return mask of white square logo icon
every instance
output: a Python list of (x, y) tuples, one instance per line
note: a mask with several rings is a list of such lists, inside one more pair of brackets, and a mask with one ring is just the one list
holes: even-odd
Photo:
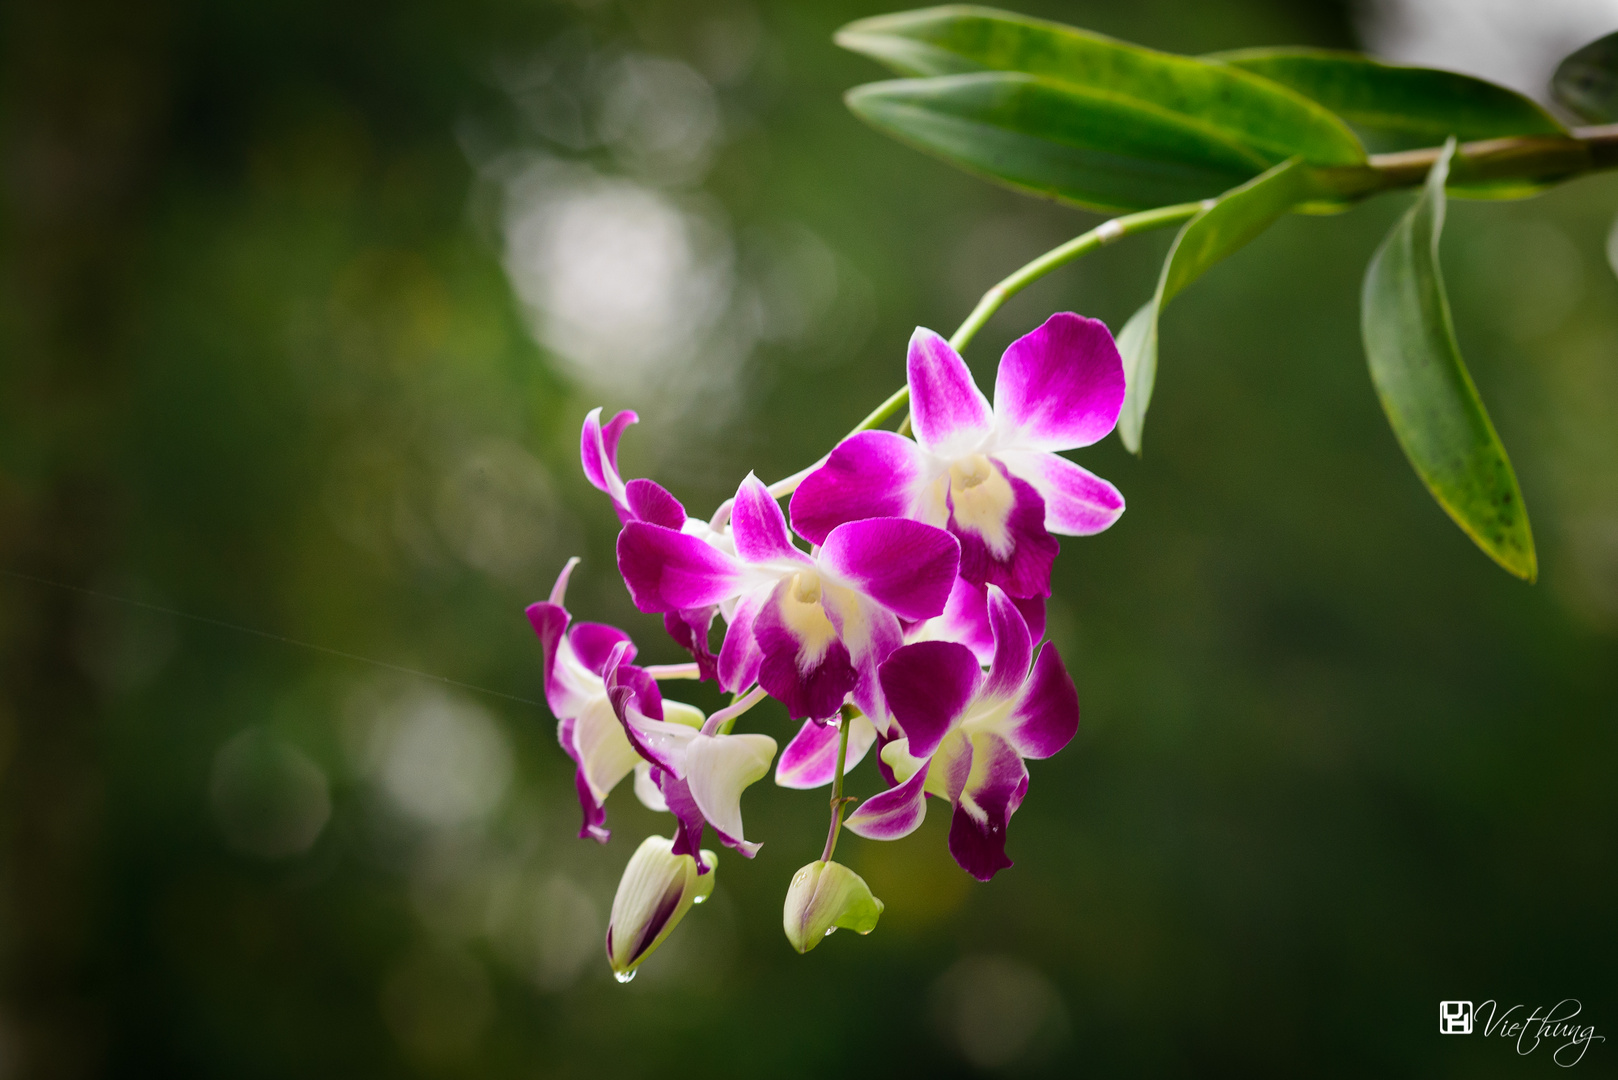
[(1440, 1003), (1440, 1033), (1445, 1034), (1471, 1034), (1473, 1030), (1473, 1004), (1469, 1001), (1445, 1001)]

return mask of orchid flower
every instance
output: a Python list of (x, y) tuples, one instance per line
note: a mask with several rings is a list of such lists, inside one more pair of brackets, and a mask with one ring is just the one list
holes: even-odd
[(1067, 744), (1078, 729), (1079, 711), (1076, 690), (1054, 646), (1046, 644), (1036, 656), (1026, 623), (1004, 591), (990, 585), (988, 602), (995, 652), (987, 674), (970, 648), (950, 641), (922, 641), (897, 650), (881, 665), (880, 676), (889, 707), (903, 734), (883, 747), (882, 754), (898, 785), (863, 802), (845, 824), (853, 833), (872, 839), (896, 839), (916, 829), (924, 819), (926, 794), (947, 800), (954, 806), (948, 846), (960, 866), (984, 882), (1012, 863), (1005, 853), (1006, 826), (1027, 792), (1028, 776), (1024, 758), (1048, 758)]
[(735, 689), (756, 681), (796, 718), (822, 719), (834, 715), (849, 695), (882, 731), (887, 725), (875, 669), (903, 640), (902, 620), (923, 620), (943, 612), (956, 575), (960, 546), (946, 531), (904, 518), (873, 518), (845, 523), (828, 531), (812, 554), (793, 546), (785, 514), (760, 480), (750, 473), (740, 486), (729, 514), (732, 554), (692, 534), (644, 520), (626, 523), (618, 539), (618, 563), (633, 600), (641, 611), (665, 613), (722, 604), (731, 614), (718, 665), (721, 684)]
[(749, 696), (695, 724), (667, 720), (647, 714), (642, 707), (643, 696), (637, 691), (635, 669), (627, 664), (630, 646), (621, 642), (606, 660), (604, 681), (615, 717), (632, 749), (652, 766), (651, 778), (657, 785), (666, 808), (676, 816), (679, 826), (673, 853), (697, 855), (704, 825), (711, 825), (724, 843), (751, 858), (761, 845), (745, 840), (739, 799), (744, 789), (767, 774), (776, 750), (776, 740), (761, 734), (724, 734), (724, 724), (764, 697), (761, 691)]
[(1056, 453), (1094, 444), (1114, 428), (1126, 392), (1122, 364), (1110, 331), (1099, 321), (1060, 312), (1006, 349), (997, 374), (993, 407), (981, 394), (961, 356), (938, 334), (919, 327), (910, 340), (907, 368), (915, 441), (884, 431), (864, 431), (843, 441), (797, 489), (790, 504), (793, 528), (816, 544), (846, 522), (877, 516), (905, 517), (947, 528), (961, 541), (961, 576), (974, 584), (994, 584), (1013, 597), (1048, 597), (1050, 570), (1059, 546), (1051, 534), (1088, 535), (1107, 529), (1123, 511), (1124, 501), (1115, 487)]
[(558, 741), (576, 764), (575, 784), (583, 815), (580, 838), (592, 838), (604, 844), (609, 839), (604, 804), (609, 793), (630, 771), (648, 772), (621, 729), (608, 696), (604, 675), (610, 662), (614, 665), (618, 684), (634, 695), (639, 712), (662, 721), (676, 716), (685, 719), (696, 710), (676, 702), (664, 702), (652, 671), (629, 664), (636, 652), (626, 633), (603, 623), (573, 623), (564, 603), (568, 580), (579, 559), (573, 558), (563, 567), (547, 600), (530, 605), (526, 613), (543, 646), (545, 699), (558, 720)]

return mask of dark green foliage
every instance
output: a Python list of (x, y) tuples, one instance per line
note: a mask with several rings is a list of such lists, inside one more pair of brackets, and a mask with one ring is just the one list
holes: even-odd
[(1618, 121), (1618, 32), (1590, 43), (1563, 59), (1554, 74), (1551, 85), (1555, 97), (1564, 106), (1582, 118), (1593, 123), (1609, 123)]
[(1295, 48), (1259, 48), (1213, 54), (1209, 57), (1280, 83), (1325, 107), (1351, 125), (1368, 150), (1379, 153), (1439, 145), (1452, 134), (1461, 142), (1518, 135), (1565, 135), (1566, 129), (1534, 102), (1513, 91), (1481, 79), (1453, 72), (1385, 63), (1359, 53)]

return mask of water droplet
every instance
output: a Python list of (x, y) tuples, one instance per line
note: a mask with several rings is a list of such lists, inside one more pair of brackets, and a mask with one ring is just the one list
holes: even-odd
[(694, 897), (692, 901), (693, 905), (699, 905), (705, 902), (708, 897), (705, 895), (699, 895)]
[(624, 972), (615, 972), (614, 976), (617, 982), (621, 984), (626, 984), (631, 982), (635, 978), (637, 971), (632, 969)]
[(865, 929), (857, 932), (862, 936), (867, 936), (873, 931), (870, 929)]
[(824, 936), (827, 937), (831, 936), (836, 930), (836, 927), (832, 927), (827, 929)]

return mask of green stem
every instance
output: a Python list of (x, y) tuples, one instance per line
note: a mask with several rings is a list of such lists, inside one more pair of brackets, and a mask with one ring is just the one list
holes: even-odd
[[(987, 291), (967, 318), (950, 338), (950, 345), (962, 352), (978, 331), (1009, 298), (1052, 271), (1121, 238), (1185, 221), (1201, 210), (1206, 203), (1193, 202), (1157, 208), (1115, 218), (1047, 252), (1020, 268)], [(874, 428), (895, 414), (909, 402), (909, 387), (901, 387), (855, 427), (850, 435)]]
[[(1528, 190), (1585, 174), (1618, 166), (1618, 124), (1574, 128), (1570, 137), (1537, 135), (1500, 138), (1461, 143), (1454, 154), (1448, 181), (1451, 187), (1519, 182)], [(1370, 156), (1367, 165), (1319, 169), (1315, 173), (1324, 190), (1339, 198), (1353, 200), (1391, 190), (1421, 185), (1443, 147), (1432, 147)]]
[(840, 830), (845, 802), (843, 795), (843, 786), (847, 745), (852, 718), (856, 713), (851, 706), (844, 706), (839, 725), (839, 744), (835, 766), (833, 794), (831, 800), (831, 821), (821, 861), (828, 862), (832, 859)]

